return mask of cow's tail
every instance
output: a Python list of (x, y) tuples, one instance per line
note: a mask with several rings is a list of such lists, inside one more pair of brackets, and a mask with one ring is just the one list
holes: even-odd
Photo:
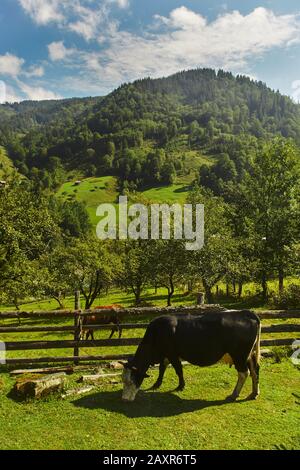
[(261, 335), (261, 323), (258, 317), (257, 319), (257, 333), (255, 341), (249, 358), (253, 365), (255, 372), (256, 372), (257, 380), (259, 380), (260, 361), (261, 355), (260, 347)]
[(256, 340), (254, 351), (255, 359), (256, 364), (259, 365), (261, 357), (260, 343), (261, 339), (261, 323), (259, 320), (258, 327), (258, 328)]

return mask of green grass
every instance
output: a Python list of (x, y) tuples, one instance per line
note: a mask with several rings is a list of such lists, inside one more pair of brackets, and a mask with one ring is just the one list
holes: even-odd
[[(236, 380), (236, 372), (223, 364), (219, 364), (208, 368), (189, 366), (184, 367), (186, 386), (184, 392), (171, 392), (177, 385), (177, 378), (172, 368), (167, 370), (162, 388), (156, 392), (140, 391), (135, 403), (130, 404), (121, 403), (121, 382), (114, 385), (106, 383), (83, 396), (64, 399), (55, 396), (39, 401), (18, 402), (8, 396), (15, 380), (5, 374), (0, 375), (0, 428), (4, 430), (1, 437), (0, 449), (7, 449), (178, 449), (300, 449), (299, 412), (299, 398), (300, 378), (299, 371), (289, 360), (276, 364), (264, 359), (261, 369), (261, 396), (256, 402), (243, 400), (250, 391), (250, 380), (248, 379), (240, 400), (235, 403), (226, 403), (224, 399), (232, 390)], [(146, 389), (153, 383), (157, 375), (157, 370), (151, 370), (151, 377), (145, 381), (142, 388)], [(75, 379), (79, 376), (69, 376), (67, 387), (73, 388)]]
[[(14, 381), (3, 367), (0, 376), (0, 428), (5, 429), (0, 444), (0, 449), (234, 449), (300, 449), (299, 414), (300, 371), (288, 358), (292, 351), (279, 349), (274, 360), (262, 359), (261, 376), (261, 396), (256, 402), (243, 400), (250, 392), (251, 382), (249, 378), (239, 401), (235, 403), (225, 403), (224, 399), (233, 389), (236, 379), (236, 371), (221, 363), (208, 368), (189, 366), (184, 367), (186, 386), (184, 392), (170, 392), (177, 386), (177, 378), (173, 369), (168, 367), (162, 388), (156, 392), (140, 392), (135, 403), (129, 405), (121, 402), (121, 383), (111, 384), (106, 380), (101, 386), (82, 396), (63, 399), (57, 396), (39, 401), (18, 402), (13, 399), (10, 394)], [(51, 333), (4, 334), (0, 339), (8, 341), (73, 339), (71, 333)], [(95, 305), (118, 303), (125, 306), (133, 305), (133, 296), (113, 289), (108, 295), (96, 300)], [(23, 351), (8, 352), (8, 357), (39, 357), (72, 355), (70, 348), (61, 350)], [(136, 347), (109, 346), (104, 348), (80, 348), (80, 355), (135, 353)], [(143, 297), (147, 304), (166, 305), (166, 291), (160, 288), (155, 295), (154, 289), (148, 289)], [(71, 320), (57, 318), (52, 320), (34, 319), (21, 319), (22, 325), (71, 325)], [(57, 308), (55, 302), (46, 300), (22, 305), (22, 309), (29, 310)], [(195, 296), (178, 291), (174, 297), (174, 305), (188, 305), (194, 303)], [(123, 338), (143, 336), (144, 330), (135, 329), (123, 331)], [(78, 373), (67, 377), (66, 389), (74, 388), (79, 377)], [(150, 369), (151, 378), (147, 379), (141, 389), (147, 389), (154, 381), (159, 371)], [(106, 338), (110, 335), (108, 330), (95, 332), (96, 339)], [(295, 320), (264, 320), (263, 324), (290, 322), (295, 324)], [(1, 325), (15, 325), (15, 320), (2, 320)], [(125, 320), (145, 322), (149, 318), (139, 317)], [(73, 308), (73, 298), (69, 297), (66, 303), (67, 307)], [(0, 310), (6, 310), (15, 308), (2, 306)], [(290, 334), (275, 335), (283, 337)]]
[(75, 199), (85, 203), (92, 223), (95, 227), (98, 221), (96, 214), (96, 210), (99, 205), (103, 203), (116, 203), (118, 194), (116, 190), (116, 178), (112, 176), (97, 177), (93, 177), (84, 179), (81, 179), (81, 184), (77, 186), (71, 181), (63, 184), (57, 193), (58, 196), (65, 200), (68, 199)]
[(182, 184), (174, 184), (167, 186), (159, 186), (144, 190), (140, 193), (149, 200), (158, 203), (174, 203), (176, 202), (182, 204), (186, 201), (186, 198), (190, 189), (189, 185), (180, 183)]

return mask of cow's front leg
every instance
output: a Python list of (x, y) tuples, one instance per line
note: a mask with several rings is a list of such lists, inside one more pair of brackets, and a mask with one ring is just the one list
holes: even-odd
[(236, 385), (233, 391), (234, 392), (225, 399), (228, 401), (234, 401), (238, 398), (246, 380), (249, 374), (248, 368), (246, 371), (238, 371), (238, 380)]
[(165, 359), (161, 361), (159, 367), (159, 375), (157, 380), (154, 384), (149, 390), (155, 390), (159, 388), (162, 384), (163, 379), (165, 371), (169, 363), (168, 359)]
[(180, 362), (179, 358), (171, 358), (170, 361), (175, 370), (177, 375), (179, 379), (179, 384), (175, 391), (181, 391), (183, 390), (185, 386), (185, 382), (183, 376), (183, 371), (181, 361)]

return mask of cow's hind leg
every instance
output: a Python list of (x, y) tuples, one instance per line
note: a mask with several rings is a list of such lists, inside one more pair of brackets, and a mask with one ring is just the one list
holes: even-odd
[(253, 355), (248, 361), (248, 365), (250, 372), (252, 380), (252, 393), (247, 397), (249, 400), (256, 399), (259, 395), (260, 392), (259, 387), (259, 364), (257, 364), (256, 359)]
[(169, 363), (168, 359), (165, 359), (161, 361), (159, 367), (159, 375), (157, 380), (154, 384), (149, 390), (155, 390), (159, 388), (162, 384), (163, 379), (165, 371)]
[(118, 324), (119, 335), (119, 339), (121, 339), (122, 333), (122, 329), (120, 325)]
[(174, 368), (179, 379), (179, 384), (175, 391), (181, 391), (183, 390), (185, 386), (185, 382), (183, 376), (183, 371), (181, 362), (179, 358), (178, 357), (176, 358), (169, 358), (170, 362)]
[(113, 326), (110, 334), (109, 339), (111, 339), (114, 334), (117, 330), (117, 327), (115, 326)]
[(237, 383), (231, 395), (230, 395), (225, 399), (228, 401), (234, 401), (238, 398), (247, 378), (249, 374), (249, 372), (247, 362), (245, 364), (239, 363), (240, 364), (235, 364), (236, 369), (238, 373), (238, 378)]

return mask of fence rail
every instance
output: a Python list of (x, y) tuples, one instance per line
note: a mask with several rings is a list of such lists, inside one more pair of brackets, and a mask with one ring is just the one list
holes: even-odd
[[(6, 333), (50, 333), (57, 332), (73, 334), (73, 340), (54, 340), (9, 341), (5, 342), (6, 350), (11, 351), (45, 350), (56, 349), (73, 349), (73, 356), (60, 356), (23, 358), (6, 358), (6, 364), (27, 364), (73, 362), (77, 365), (79, 362), (92, 361), (119, 360), (128, 358), (132, 354), (109, 354), (80, 356), (80, 348), (119, 347), (137, 346), (142, 338), (101, 339), (85, 341), (80, 339), (80, 319), (90, 315), (98, 316), (117, 313), (120, 319), (128, 317), (132, 318), (144, 316), (157, 316), (165, 314), (189, 314), (196, 315), (203, 314), (218, 310), (225, 311), (226, 309), (216, 305), (203, 305), (188, 307), (154, 307), (115, 309), (109, 310), (105, 309), (89, 310), (84, 311), (78, 310), (57, 311), (49, 312), (42, 311), (32, 312), (0, 312), (0, 340), (4, 340)], [(282, 323), (271, 325), (262, 325), (262, 334), (273, 333), (300, 333), (300, 323), (286, 324)], [(262, 319), (300, 319), (300, 310), (290, 310), (288, 311), (263, 311), (257, 314)], [(21, 320), (64, 319), (73, 320), (73, 325), (43, 326), (21, 326)], [(296, 335), (292, 338), (283, 338), (261, 339), (261, 346), (275, 346), (290, 345), (297, 339)], [(122, 329), (146, 329), (149, 323), (141, 322), (121, 323)], [(112, 325), (108, 324), (102, 325), (85, 325), (84, 329), (99, 330), (112, 330)], [(19, 326), (1, 325), (1, 321), (15, 319), (19, 320)]]

